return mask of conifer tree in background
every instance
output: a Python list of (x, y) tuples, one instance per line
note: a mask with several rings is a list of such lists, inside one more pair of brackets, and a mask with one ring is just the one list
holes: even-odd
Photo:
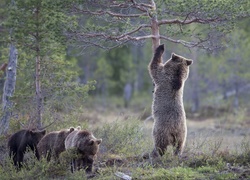
[[(3, 74), (4, 74), (6, 70), (6, 78), (4, 84), (2, 99), (2, 107), (3, 113), (0, 124), (0, 134), (6, 134), (9, 127), (10, 118), (12, 114), (13, 103), (10, 98), (14, 95), (15, 87), (16, 83), (17, 63), (18, 53), (15, 44), (14, 40), (12, 39), (13, 29), (14, 28), (10, 28), (9, 32), (10, 40), (11, 38), (9, 49), (9, 58), (8, 63), (4, 63), (1, 67), (1, 70), (3, 70)], [(12, 0), (10, 6), (14, 6), (15, 1), (13, 0)]]
[[(26, 111), (29, 118), (32, 122), (34, 127), (39, 128), (43, 128), (43, 115), (45, 103), (50, 105), (52, 100), (60, 101), (60, 106), (64, 105), (61, 97), (67, 97), (67, 93), (84, 94), (93, 86), (79, 88), (76, 81), (78, 77), (76, 63), (71, 57), (67, 59), (66, 50), (66, 40), (63, 35), (67, 28), (74, 26), (75, 17), (68, 14), (68, 8), (72, 2), (67, 0), (58, 1), (48, 0), (25, 0), (15, 2), (14, 6), (9, 7), (9, 16), (5, 26), (14, 28), (13, 36), (17, 44), (17, 49), (19, 49), (19, 55), (21, 59), (19, 69), (23, 70), (17, 78), (21, 78), (25, 79), (25, 82), (18, 81), (17, 84), (23, 86), (18, 89), (18, 92), (14, 98), (16, 98), (16, 107), (19, 108), (22, 106), (22, 110), (20, 113), (25, 114)], [(31, 108), (28, 110), (28, 104)], [(32, 83), (32, 78), (35, 82)], [(17, 98), (18, 96), (24, 98)]]
[(8, 64), (6, 70), (6, 79), (5, 79), (3, 95), (2, 100), (2, 105), (3, 113), (2, 118), (0, 124), (0, 134), (6, 134), (9, 127), (9, 123), (12, 112), (13, 103), (10, 99), (14, 94), (16, 82), (17, 63), (17, 59), (18, 55), (17, 50), (13, 42), (10, 44), (9, 51), (9, 59)]

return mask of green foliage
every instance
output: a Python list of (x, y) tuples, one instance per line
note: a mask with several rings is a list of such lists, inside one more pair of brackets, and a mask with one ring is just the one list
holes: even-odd
[[(33, 121), (35, 119), (36, 103), (35, 98), (37, 94), (37, 86), (36, 84), (39, 80), (41, 84), (41, 88), (43, 112), (47, 114), (53, 114), (58, 111), (64, 111), (67, 113), (74, 110), (76, 104), (83, 100), (88, 96), (88, 92), (94, 89), (94, 81), (83, 84), (79, 83), (78, 80), (80, 73), (80, 68), (78, 68), (76, 59), (66, 55), (66, 42), (65, 33), (67, 28), (73, 28), (75, 24), (76, 20), (74, 16), (67, 13), (72, 2), (67, 0), (59, 1), (41, 0), (26, 0), (24, 1), (8, 1), (8, 12), (4, 26), (7, 29), (11, 29), (11, 40), (15, 42), (18, 46), (18, 50), (19, 54), (16, 90), (14, 97), (12, 98), (15, 103), (14, 112), (21, 119), (26, 119), (29, 115), (29, 120)], [(40, 65), (40, 74), (37, 74), (38, 65)], [(5, 36), (6, 41), (8, 41), (8, 36)], [(40, 62), (36, 61), (40, 58)]]
[(121, 120), (114, 122), (110, 124), (105, 124), (102, 128), (98, 128), (95, 132), (94, 134), (98, 137), (102, 137), (102, 147), (105, 149), (106, 153), (117, 154), (123, 155), (124, 156), (128, 155), (129, 156), (135, 156), (143, 152), (143, 145), (145, 145), (145, 140), (143, 140), (143, 132), (138, 120), (132, 118), (130, 119), (129, 117), (129, 119), (121, 121)]
[[(134, 74), (133, 71), (133, 66), (132, 59), (130, 51), (131, 50), (127, 47), (123, 47), (115, 50), (110, 51), (106, 56), (107, 64), (109, 64), (113, 69), (113, 71), (111, 77), (110, 76), (111, 86), (110, 86), (112, 89), (111, 94), (115, 94), (122, 95), (123, 93), (123, 89), (125, 85), (125, 84), (128, 80), (133, 81)], [(118, 83), (114, 84), (114, 82), (119, 82), (119, 85)], [(114, 86), (116, 87), (112, 87), (112, 84), (116, 85)]]
[(71, 26), (75, 22), (73, 16), (66, 15), (66, 12), (69, 5), (69, 1), (55, 1), (45, 0), (41, 1), (35, 0), (27, 0), (23, 1), (17, 1), (13, 4), (10, 3), (10, 7), (8, 20), (6, 23), (7, 27), (15, 29), (12, 36), (17, 43), (23, 47), (30, 49), (36, 50), (38, 43), (41, 49), (40, 53), (45, 55), (48, 50), (52, 50), (53, 46), (53, 42), (59, 42), (61, 43), (65, 41), (62, 35), (63, 31), (67, 28), (67, 25)]
[[(219, 0), (210, 1), (208, 0), (193, 1), (179, 0), (177, 1), (173, 0), (165, 0), (156, 4), (162, 8), (158, 8), (158, 19), (180, 19), (184, 20), (195, 19), (214, 19), (221, 18), (221, 21), (218, 22), (214, 21), (211, 23), (201, 23), (201, 25), (197, 24), (195, 28), (193, 28), (193, 24), (189, 25), (170, 24), (170, 29), (172, 26), (172, 30), (170, 30), (170, 35), (174, 36), (183, 34), (185, 39), (190, 41), (193, 38), (200, 38), (204, 39), (208, 38), (213, 32), (213, 36), (219, 38), (222, 34), (219, 33), (226, 33), (231, 32), (235, 25), (239, 18), (243, 17), (243, 15), (249, 14), (249, 10), (246, 10), (245, 7), (249, 7), (249, 3), (247, 0), (237, 3), (232, 0), (229, 1)], [(216, 44), (217, 39), (216, 38), (209, 43)], [(217, 37), (216, 32), (218, 35)], [(217, 32), (214, 31), (217, 30)]]

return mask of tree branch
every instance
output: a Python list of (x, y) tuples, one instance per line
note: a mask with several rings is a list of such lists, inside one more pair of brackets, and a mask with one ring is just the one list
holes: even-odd
[(132, 34), (144, 28), (151, 28), (151, 25), (147, 24), (143, 24), (141, 25), (137, 28), (133, 30), (118, 37), (116, 38), (118, 39), (122, 39), (122, 38)]
[(86, 14), (97, 15), (99, 16), (107, 14), (113, 17), (126, 18), (136, 17), (147, 16), (147, 13), (135, 14), (125, 14), (117, 13), (110, 11), (98, 10), (98, 11), (82, 10), (75, 6), (74, 5), (73, 10), (74, 10), (80, 13)]
[(153, 9), (154, 7), (154, 6), (149, 4), (143, 3), (138, 3), (134, 1), (136, 0), (131, 0), (131, 1), (135, 7), (136, 8), (144, 12), (148, 12), (148, 9)]
[(211, 22), (215, 22), (222, 21), (222, 19), (216, 18), (212, 18), (206, 19), (194, 18), (189, 20), (188, 21), (186, 17), (185, 20), (174, 19), (170, 20), (162, 20), (158, 22), (158, 24), (159, 26), (165, 24), (186, 24), (184, 25), (194, 23), (206, 24)]
[[(151, 28), (151, 25), (147, 24), (143, 24), (138, 27), (128, 32), (118, 36), (113, 36), (109, 34), (103, 33), (85, 33), (81, 34), (81, 33), (74, 32), (72, 33), (78, 37), (91, 38), (97, 37), (96, 38), (100, 37), (106, 39), (112, 40), (121, 41), (129, 39), (128, 37), (130, 37), (129, 35), (133, 34), (140, 31), (142, 29), (147, 28)], [(137, 38), (131, 38), (134, 39), (145, 39), (145, 37), (140, 38), (136, 37)], [(96, 43), (95, 47), (97, 45)]]
[(178, 39), (178, 40), (173, 39), (165, 36), (160, 36), (160, 38), (174, 43), (181, 44), (184, 46), (189, 48), (198, 47), (209, 50), (210, 50), (212, 49), (204, 45), (202, 44), (210, 39), (209, 38), (205, 39), (201, 40), (203, 39), (199, 39), (199, 41), (195, 42), (190, 42)]

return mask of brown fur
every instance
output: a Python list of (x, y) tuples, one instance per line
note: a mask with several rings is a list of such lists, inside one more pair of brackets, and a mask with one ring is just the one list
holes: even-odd
[(45, 134), (46, 132), (45, 130), (41, 131), (25, 130), (26, 129), (22, 130), (21, 130), (13, 134), (10, 138), (8, 142), (9, 152), (10, 157), (13, 159), (14, 163), (14, 165), (19, 167), (19, 169), (22, 165), (24, 154), (26, 150), (27, 147), (29, 147), (35, 154), (38, 160), (40, 157), (37, 149), (37, 145), (38, 143), (42, 138)]
[(153, 130), (154, 146), (153, 156), (158, 156), (158, 152), (162, 156), (166, 150), (168, 145), (172, 145), (176, 148), (175, 150), (175, 154), (178, 155), (182, 153), (185, 144), (187, 131), (186, 124), (186, 117), (183, 102), (183, 91), (185, 82), (188, 77), (189, 71), (189, 67), (192, 63), (192, 60), (187, 59), (181, 56), (172, 53), (172, 57), (164, 64), (162, 62), (162, 55), (164, 51), (164, 45), (160, 45), (155, 51), (154, 56), (149, 65), (149, 72), (155, 86), (154, 90), (152, 108), (152, 113), (154, 120)]
[(99, 149), (99, 145), (102, 141), (102, 139), (96, 139), (91, 132), (84, 130), (78, 130), (80, 131), (75, 131), (70, 134), (66, 139), (65, 142), (65, 146), (67, 151), (76, 153), (77, 157), (72, 159), (71, 170), (73, 173), (77, 167), (79, 170), (81, 167), (85, 169), (87, 173), (91, 172), (94, 160)]
[(61, 152), (65, 151), (65, 140), (68, 135), (75, 130), (73, 129), (75, 128), (71, 128), (66, 130), (54, 131), (49, 133), (41, 139), (41, 140), (38, 144), (37, 148), (40, 155), (40, 156), (45, 157), (47, 157), (47, 160), (50, 161), (52, 156), (53, 157), (56, 159), (58, 159)]

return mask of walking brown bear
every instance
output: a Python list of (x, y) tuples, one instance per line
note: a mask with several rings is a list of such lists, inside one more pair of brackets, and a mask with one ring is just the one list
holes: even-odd
[(74, 131), (68, 135), (65, 141), (65, 147), (67, 151), (73, 155), (77, 155), (77, 158), (72, 158), (71, 165), (71, 171), (73, 172), (77, 169), (81, 169), (81, 168), (85, 169), (87, 173), (88, 173), (92, 172), (92, 168), (94, 161), (94, 160), (99, 149), (99, 146), (102, 141), (102, 139), (96, 139), (91, 132), (90, 132), (86, 130), (80, 130), (78, 131)]
[(39, 154), (42, 157), (46, 157), (48, 162), (49, 161), (50, 161), (53, 156), (56, 161), (59, 157), (60, 153), (62, 153), (64, 150), (65, 152), (65, 140), (68, 135), (75, 130), (74, 129), (72, 126), (71, 128), (58, 131), (54, 131), (47, 134), (40, 140), (37, 146)]
[(21, 169), (22, 165), (24, 154), (28, 146), (33, 152), (34, 152), (37, 159), (39, 160), (39, 154), (37, 149), (37, 145), (38, 143), (46, 133), (46, 130), (41, 131), (29, 130), (23, 129), (13, 134), (10, 138), (8, 142), (9, 154), (12, 159), (13, 159), (14, 163), (14, 165)]
[(185, 144), (187, 132), (186, 121), (186, 117), (183, 102), (183, 91), (185, 82), (188, 77), (189, 71), (189, 67), (192, 63), (192, 59), (187, 59), (181, 56), (172, 53), (172, 57), (165, 63), (163, 64), (162, 60), (162, 56), (164, 51), (164, 45), (161, 45), (157, 48), (156, 48), (154, 56), (148, 66), (149, 72), (154, 84), (154, 88), (152, 108), (152, 114), (154, 119), (153, 132), (154, 144), (153, 157), (160, 155), (162, 156), (166, 150), (169, 145), (175, 146), (175, 155), (180, 155), (182, 152)]

